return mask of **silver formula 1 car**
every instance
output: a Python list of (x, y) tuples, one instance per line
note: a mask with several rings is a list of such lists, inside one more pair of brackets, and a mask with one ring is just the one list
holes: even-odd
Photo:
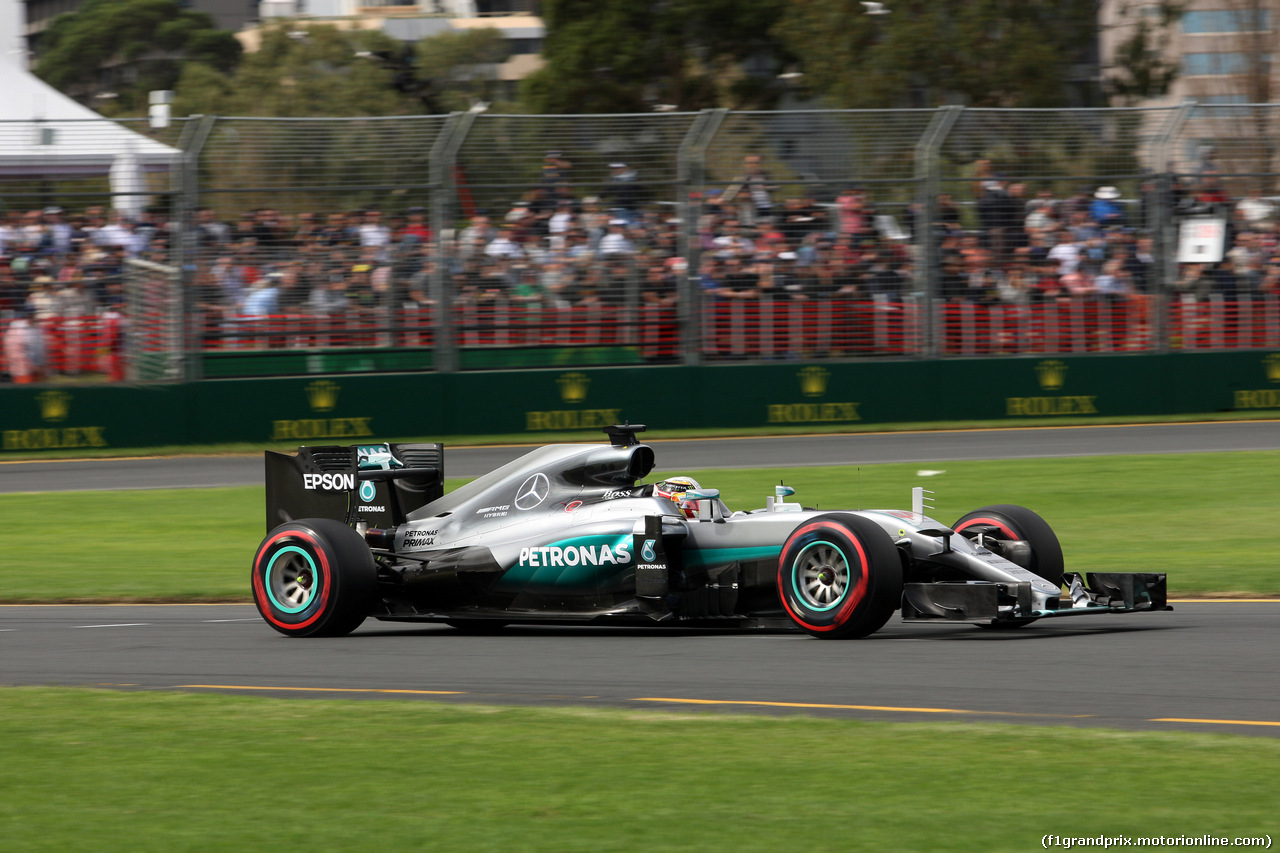
[(1030, 509), (1009, 505), (985, 506), (946, 526), (927, 516), (927, 492), (914, 489), (911, 510), (814, 511), (785, 500), (795, 492), (779, 485), (761, 509), (731, 512), (715, 490), (690, 488), (678, 494), (640, 483), (655, 466), (654, 450), (636, 439), (643, 425), (606, 427), (609, 444), (546, 445), (445, 495), (442, 444), (302, 447), (296, 455), (266, 452), (267, 535), (254, 555), (251, 583), (255, 604), (268, 625), (291, 637), (348, 634), (370, 616), (381, 620), (443, 622), (464, 630), (490, 630), (515, 622), (761, 627), (791, 624), (819, 638), (859, 638), (879, 630), (898, 609), (909, 622), (971, 623), (992, 628), (1019, 627), (1042, 618), (1167, 610), (1164, 573), (1065, 573), (1060, 545), (1050, 526)]

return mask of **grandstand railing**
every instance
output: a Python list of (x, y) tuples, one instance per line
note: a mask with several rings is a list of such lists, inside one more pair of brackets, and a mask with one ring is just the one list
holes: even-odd
[[(1162, 310), (1171, 351), (1224, 351), (1280, 348), (1280, 294), (1232, 300), (1213, 295), (1199, 300), (1171, 300), (1162, 309), (1151, 299), (1070, 298), (1023, 305), (960, 303), (944, 304), (936, 314), (944, 357), (1142, 353), (1159, 352), (1155, 330)], [(703, 313), (699, 346), (707, 363), (765, 361), (916, 357), (924, 336), (924, 312), (919, 300), (892, 301), (835, 298), (820, 302), (723, 302), (709, 305)], [(673, 307), (541, 307), (496, 303), (452, 308), (451, 320), (465, 366), (545, 366), (548, 353), (555, 353), (554, 364), (572, 363), (575, 350), (587, 364), (654, 364), (678, 362), (682, 343), (678, 311)], [(193, 324), (204, 355), (223, 358), (277, 352), (351, 354), (351, 370), (359, 370), (360, 354), (376, 349), (432, 350), (439, 318), (434, 308), (418, 308), (389, 312), (354, 312), (328, 317), (303, 314), (198, 316)], [(163, 338), (130, 333), (123, 314), (114, 311), (90, 316), (42, 318), (36, 322), (44, 336), (43, 377), (71, 379), (95, 377), (118, 381), (156, 369), (170, 349)], [(0, 320), (0, 338), (8, 332), (11, 320)], [(8, 370), (0, 351), (0, 371)]]

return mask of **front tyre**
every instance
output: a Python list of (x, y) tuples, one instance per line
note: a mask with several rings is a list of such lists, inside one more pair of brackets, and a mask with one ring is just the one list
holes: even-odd
[(278, 526), (269, 533), (257, 550), (253, 563), (251, 586), (255, 604), (266, 622), (281, 633), (290, 636), (340, 636), (350, 633), (363, 622), (370, 609), (376, 594), (376, 569), (371, 552), (360, 535), (343, 523), (330, 519), (303, 519)]
[[(1063, 581), (1064, 560), (1059, 540), (1047, 522), (1032, 510), (1016, 505), (992, 505), (968, 513), (953, 525), (954, 530), (969, 539), (976, 540), (981, 536), (982, 544), (1010, 561), (1060, 587)], [(1025, 548), (1015, 545), (1019, 541), (1027, 543)]]
[(876, 523), (857, 515), (822, 515), (802, 524), (787, 539), (780, 556), (777, 583), (782, 603), (793, 622), (813, 636), (825, 639), (847, 639), (867, 636), (883, 626), (900, 604), (903, 588), (901, 561), (889, 535)]

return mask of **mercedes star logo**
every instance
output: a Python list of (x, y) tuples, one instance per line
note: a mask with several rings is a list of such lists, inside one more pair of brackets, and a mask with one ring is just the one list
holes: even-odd
[(546, 499), (550, 491), (549, 481), (546, 475), (542, 473), (537, 473), (524, 481), (517, 491), (515, 499), (515, 507), (520, 510), (527, 510), (537, 507)]

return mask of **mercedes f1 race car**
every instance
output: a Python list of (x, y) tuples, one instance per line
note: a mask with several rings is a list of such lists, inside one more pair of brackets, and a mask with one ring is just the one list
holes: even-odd
[(904, 621), (1019, 627), (1043, 618), (1167, 610), (1165, 573), (1065, 573), (1059, 540), (1043, 518), (1021, 506), (997, 505), (974, 510), (948, 526), (927, 517), (927, 492), (916, 488), (910, 510), (820, 511), (787, 500), (795, 491), (778, 485), (760, 509), (731, 512), (717, 492), (688, 480), (641, 485), (656, 463), (654, 450), (637, 439), (641, 424), (606, 427), (609, 443), (544, 446), (446, 494), (443, 445), (423, 443), (302, 447), (295, 455), (266, 452), (267, 533), (253, 560), (251, 584), (254, 601), (266, 623), (287, 636), (335, 636), (349, 633), (369, 617), (391, 621), (444, 622), (463, 630), (492, 630), (513, 622), (765, 627), (791, 625), (820, 638), (855, 638), (875, 633), (899, 609)]

